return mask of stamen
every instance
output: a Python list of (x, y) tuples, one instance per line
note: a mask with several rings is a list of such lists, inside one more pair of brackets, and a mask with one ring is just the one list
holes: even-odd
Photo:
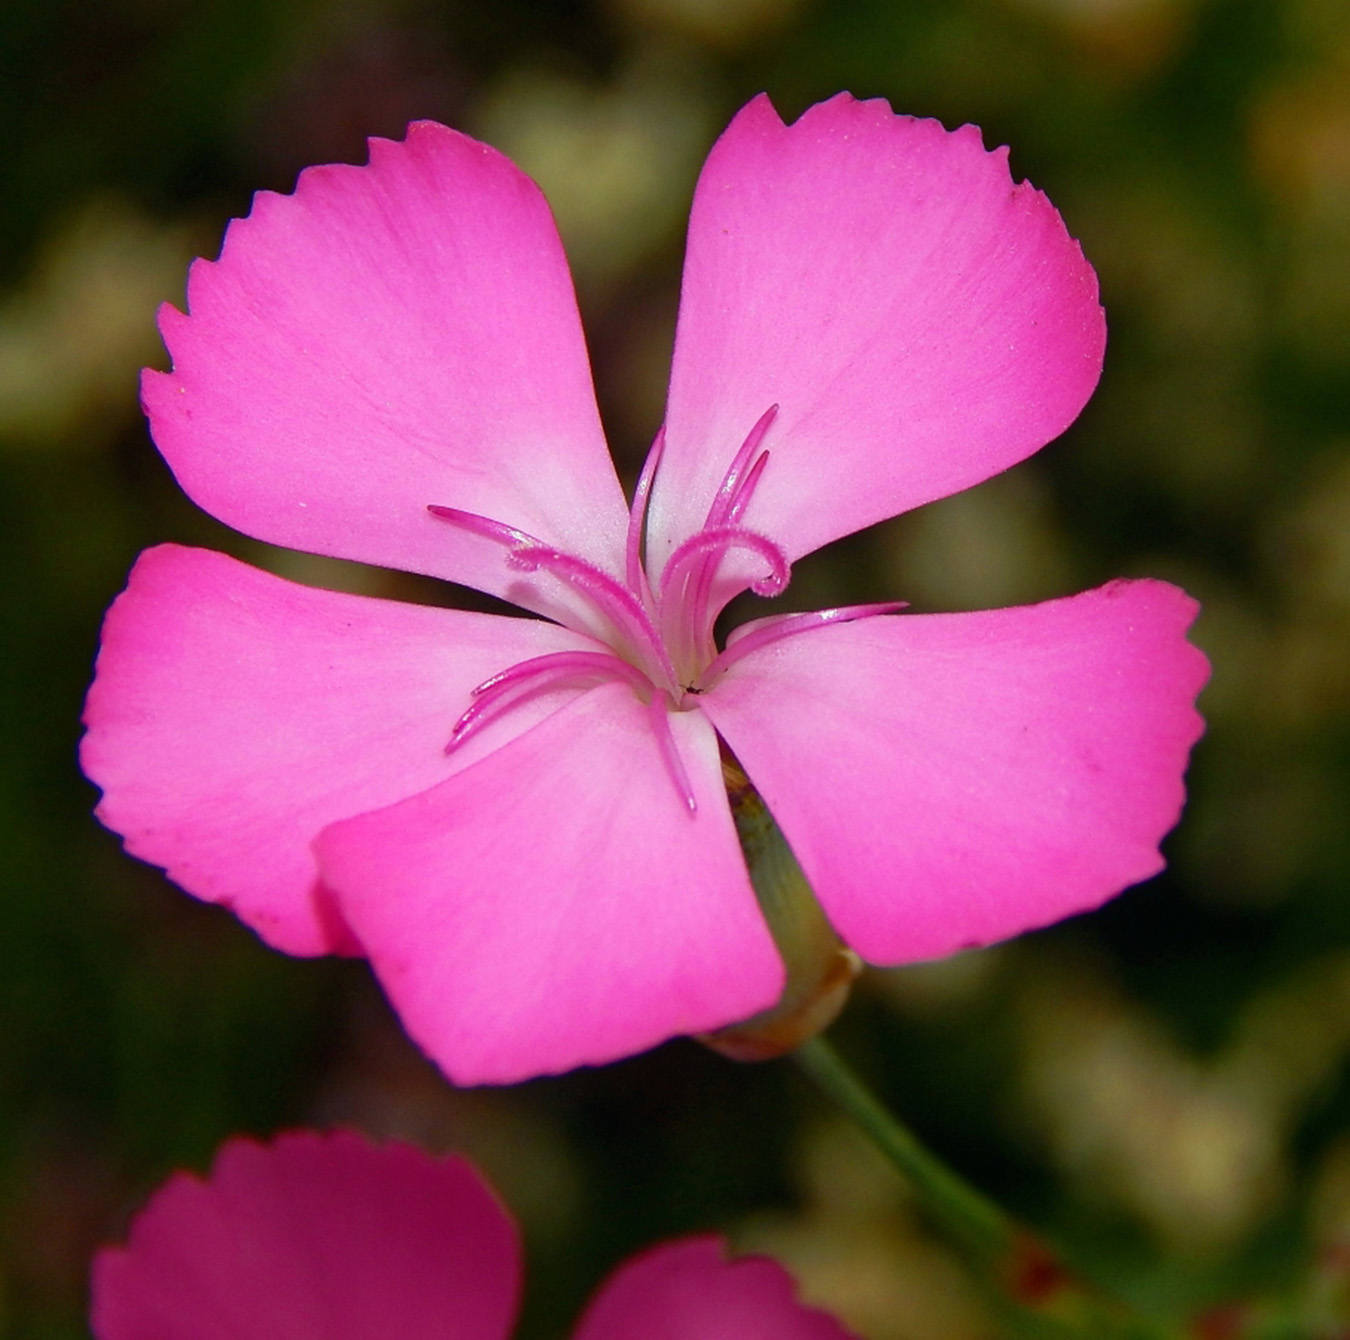
[(893, 614), (907, 607), (907, 602), (880, 602), (871, 604), (832, 608), (806, 613), (770, 617), (739, 629), (723, 651), (713, 659), (700, 678), (700, 687), (706, 690), (714, 680), (745, 655), (783, 638), (831, 624), (850, 622), (866, 618)]
[(697, 802), (673, 736), (667, 709), (661, 695), (653, 694), (648, 703), (649, 720), (667, 769), (691, 816), (697, 813)]
[[(677, 686), (677, 677), (669, 656), (638, 594), (621, 583), (586, 561), (553, 549), (533, 536), (507, 524), (457, 508), (432, 504), (427, 509), (432, 515), (508, 547), (507, 564), (528, 573), (541, 569), (584, 592), (621, 637), (626, 636), (632, 649), (673, 692)], [(643, 487), (643, 498), (650, 489), (650, 475)], [(630, 539), (629, 566), (634, 562)]]
[(666, 615), (665, 630), (680, 663), (688, 667), (695, 662), (704, 662), (714, 654), (710, 605), (716, 569), (730, 547), (748, 548), (763, 558), (771, 571), (750, 585), (757, 594), (768, 596), (780, 593), (789, 581), (789, 564), (782, 550), (767, 538), (740, 527), (723, 527), (697, 532), (678, 547), (664, 569), (660, 582), (660, 605)]
[(607, 652), (567, 651), (543, 654), (518, 663), (492, 676), (471, 690), (471, 697), (479, 699), (496, 693), (543, 672), (555, 670), (576, 674), (591, 673), (616, 676), (639, 688), (650, 688), (650, 681), (636, 667)]
[(491, 721), (535, 694), (545, 691), (558, 682), (585, 676), (611, 677), (628, 683), (636, 689), (651, 691), (651, 683), (639, 670), (617, 657), (601, 652), (567, 651), (541, 655), (516, 664), (484, 681), (472, 690), (474, 700), (452, 727), (451, 738), (445, 747), (446, 755), (452, 753)]
[(532, 572), (541, 568), (583, 590), (620, 633), (626, 633), (636, 652), (651, 660), (673, 691), (678, 681), (670, 657), (648, 614), (635, 594), (606, 573), (582, 559), (536, 543), (513, 548), (507, 562), (520, 570)]
[(497, 541), (511, 548), (527, 546), (542, 546), (543, 542), (525, 532), (487, 517), (452, 507), (430, 504), (426, 509), (432, 515), (472, 532)]
[(714, 498), (705, 521), (705, 528), (721, 526), (728, 521), (730, 511), (742, 489), (742, 477), (778, 412), (778, 405), (774, 404), (769, 407), (752, 428), (732, 462)]
[[(786, 586), (788, 567), (782, 552), (766, 540), (737, 526), (768, 463), (769, 453), (758, 449), (779, 411), (774, 403), (758, 418), (733, 459), (712, 502), (702, 530), (678, 547), (664, 568), (660, 583), (660, 605), (669, 612), (668, 600), (677, 575), (683, 584), (677, 625), (672, 627), (668, 612), (664, 627), (680, 643), (679, 659), (700, 658), (712, 652), (709, 604), (718, 567), (731, 542), (759, 550), (769, 561), (772, 577), (753, 585), (759, 594), (776, 594)], [(748, 541), (739, 537), (753, 535)]]
[[(449, 755), (492, 722), (530, 698), (568, 680), (587, 677), (609, 678), (628, 684), (646, 703), (649, 723), (671, 781), (691, 816), (697, 812), (696, 797), (677, 747), (669, 718), (670, 694), (678, 692), (678, 679), (671, 658), (643, 602), (651, 597), (641, 551), (647, 504), (664, 445), (664, 427), (659, 431), (635, 487), (626, 540), (626, 586), (589, 562), (554, 549), (524, 531), (481, 515), (442, 505), (427, 505), (431, 515), (506, 546), (508, 565), (530, 573), (541, 569), (581, 591), (656, 675), (650, 675), (622, 658), (605, 652), (569, 651), (541, 655), (516, 664), (488, 678), (472, 690), (472, 702), (454, 724), (444, 752)], [(762, 553), (767, 545), (780, 561), (769, 555), (772, 582), (780, 571), (786, 581), (786, 565), (775, 548), (754, 535), (747, 546)], [(692, 551), (698, 557), (750, 534), (737, 529)], [(763, 456), (751, 471), (750, 486), (763, 468)], [(663, 691), (653, 680), (663, 676), (668, 691)], [(684, 545), (671, 561), (681, 561)]]
[[(707, 555), (724, 553), (727, 549), (735, 547), (748, 549), (762, 557), (770, 567), (769, 574), (751, 583), (751, 589), (761, 596), (779, 595), (789, 582), (790, 567), (784, 552), (772, 540), (744, 528), (733, 526), (702, 529), (678, 547), (664, 569), (661, 579), (661, 598), (664, 603), (669, 597), (671, 584), (681, 575), (681, 569), (692, 565)], [(703, 610), (695, 611), (697, 624), (701, 620)]]
[[(770, 407), (753, 428), (729, 469), (705, 523), (705, 531), (719, 529), (738, 522), (752, 496), (768, 462), (769, 451), (761, 451), (748, 471), (742, 475), (745, 462), (761, 441), (777, 412), (777, 405)], [(703, 554), (702, 558), (686, 579), (684, 589), (684, 606), (693, 616), (685, 624), (686, 635), (692, 641), (696, 635), (694, 630), (704, 628), (713, 582), (724, 550), (713, 544)], [(669, 589), (663, 580), (661, 591)]]
[(735, 495), (726, 518), (726, 523), (735, 524), (744, 512), (767, 465), (770, 453), (766, 449), (758, 456)]
[(664, 449), (665, 429), (664, 423), (658, 431), (640, 473), (635, 489), (631, 508), (626, 540), (626, 575), (629, 588), (635, 592), (650, 594), (642, 558), (643, 533), (650, 491)]
[(443, 751), (449, 756), (481, 729), (533, 696), (570, 679), (588, 677), (609, 678), (629, 684), (641, 696), (646, 695), (648, 719), (662, 759), (677, 792), (691, 816), (698, 812), (695, 795), (675, 742), (668, 711), (669, 700), (640, 670), (615, 656), (600, 652), (568, 651), (541, 655), (518, 663), (482, 682), (471, 691), (475, 700), (453, 725), (450, 739)]

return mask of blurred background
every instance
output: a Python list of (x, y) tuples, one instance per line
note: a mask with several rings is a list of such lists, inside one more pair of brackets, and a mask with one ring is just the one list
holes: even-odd
[(623, 1064), (504, 1090), (453, 1092), (404, 1040), (361, 963), (288, 961), (130, 858), (96, 823), (73, 757), (100, 617), (141, 546), (167, 539), (218, 547), (301, 580), (426, 599), (426, 588), (267, 549), (221, 528), (182, 498), (149, 442), (137, 405), (137, 368), (164, 361), (153, 316), (259, 187), (286, 191), (308, 163), (364, 160), (366, 135), (400, 136), (409, 118), (436, 117), (496, 144), (536, 177), (551, 199), (577, 275), (604, 415), (627, 482), (661, 418), (688, 198), (706, 148), (737, 107), (764, 88), (786, 118), (842, 88), (954, 125), (970, 120), (1055, 202), (1099, 271), (1112, 334), (1102, 388), (1069, 434), (1003, 478), (842, 543), (800, 565), (789, 597), (803, 607), (897, 597), (934, 611), (1026, 602), (1144, 573), (1181, 582), (1205, 604), (1195, 637), (1215, 661), (1185, 820), (1168, 842), (1169, 871), (1094, 914), (993, 950), (864, 978), (835, 1036), (896, 1110), (983, 1188), (1066, 1244), (1086, 1269), (1148, 1309), (1193, 1311), (1232, 1293), (1332, 1288), (1317, 1271), (1350, 1236), (1350, 11), (1341, 0), (571, 0), (1, 0), (0, 12), (0, 489), (4, 710), (0, 784), (0, 1337), (83, 1336), (87, 1258), (171, 1167), (204, 1167), (227, 1133), (342, 1122), (478, 1157), (525, 1225), (531, 1258), (523, 1337), (562, 1335), (590, 1287), (624, 1253), (664, 1235), (716, 1228), (792, 1263), (810, 1298), (833, 1306), (868, 1340), (977, 1340), (995, 1334), (956, 1266), (915, 1220), (903, 1188), (785, 1061), (740, 1067), (682, 1040)]

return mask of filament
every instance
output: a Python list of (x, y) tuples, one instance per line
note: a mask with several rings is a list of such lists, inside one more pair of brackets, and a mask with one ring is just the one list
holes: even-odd
[(691, 816), (697, 813), (697, 800), (671, 730), (668, 700), (639, 669), (609, 653), (584, 651), (569, 651), (543, 654), (514, 665), (490, 677), (471, 690), (473, 701), (455, 723), (443, 751), (449, 756), (482, 729), (532, 697), (571, 679), (594, 677), (626, 683), (645, 699), (647, 718), (664, 765), (678, 795)]
[(846, 623), (866, 618), (893, 614), (907, 607), (907, 602), (881, 602), (853, 606), (837, 607), (811, 612), (770, 617), (745, 626), (720, 654), (713, 659), (700, 678), (700, 686), (705, 688), (743, 656), (781, 639), (824, 626)]
[(779, 594), (788, 583), (790, 572), (789, 563), (782, 549), (766, 537), (741, 527), (725, 526), (715, 529), (705, 529), (692, 536), (679, 546), (667, 564), (661, 579), (661, 595), (663, 602), (669, 598), (670, 587), (681, 574), (681, 570), (713, 554), (721, 556), (730, 548), (748, 549), (763, 558), (770, 569), (768, 574), (752, 583), (751, 587), (757, 594), (768, 596)]
[[(705, 527), (719, 527), (728, 521), (731, 509), (743, 492), (743, 477), (759, 446), (778, 413), (778, 404), (770, 406), (753, 426), (733, 460), (714, 498), (705, 521)], [(758, 480), (758, 474), (752, 480), (745, 478), (751, 489)], [(747, 495), (739, 510), (744, 510)]]
[(661, 696), (654, 694), (648, 702), (649, 719), (667, 770), (691, 817), (697, 812), (697, 801), (673, 736), (667, 707)]
[(510, 548), (542, 545), (541, 541), (525, 532), (493, 519), (452, 507), (430, 504), (426, 510), (437, 518), (451, 523), (471, 532), (497, 541)]
[(635, 488), (626, 539), (626, 575), (629, 588), (640, 595), (649, 593), (646, 574), (642, 561), (642, 546), (644, 525), (651, 488), (664, 449), (665, 429), (664, 423), (658, 431), (642, 468)]
[(647, 612), (636, 595), (602, 570), (579, 558), (542, 545), (532, 544), (512, 549), (507, 560), (512, 566), (525, 571), (544, 570), (583, 590), (616, 630), (626, 635), (637, 654), (646, 653), (672, 689), (677, 685), (677, 678), (668, 653)]
[(744, 512), (767, 465), (770, 453), (766, 450), (761, 452), (748, 472), (744, 481), (737, 490), (725, 517), (727, 523), (736, 523)]
[(452, 753), (485, 726), (525, 700), (566, 680), (593, 676), (624, 681), (641, 691), (651, 689), (650, 681), (639, 670), (612, 654), (599, 652), (567, 651), (541, 655), (516, 664), (484, 681), (471, 691), (474, 700), (455, 722), (445, 752)]

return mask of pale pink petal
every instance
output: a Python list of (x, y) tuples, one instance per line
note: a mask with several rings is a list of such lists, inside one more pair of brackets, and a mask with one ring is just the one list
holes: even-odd
[(763, 1257), (744, 1257), (728, 1260), (724, 1244), (718, 1238), (706, 1237), (674, 1242), (653, 1249), (623, 1264), (598, 1292), (575, 1332), (574, 1340), (720, 1340), (850, 1340), (850, 1333), (829, 1315), (796, 1302), (793, 1279), (776, 1262)]
[(505, 1082), (630, 1055), (674, 1035), (700, 1032), (740, 1019), (770, 1004), (781, 991), (783, 971), (754, 899), (727, 806), (715, 734), (697, 711), (670, 714), (671, 730), (698, 807), (691, 816), (642, 705), (628, 684), (599, 685), (436, 789), (387, 810), (333, 825), (317, 843), (321, 869), (409, 1033), (459, 1083)]
[(92, 1329), (99, 1340), (444, 1340), (506, 1340), (516, 1311), (520, 1287), (520, 1249), (514, 1224), (470, 1164), (459, 1158), (435, 1159), (407, 1145), (374, 1146), (352, 1133), (284, 1135), (267, 1147), (236, 1138), (221, 1150), (207, 1182), (179, 1173), (162, 1187), (132, 1223), (127, 1246), (100, 1251), (93, 1266)]
[(480, 513), (623, 575), (626, 509), (600, 429), (569, 273), (548, 207), (537, 187), (496, 150), (434, 123), (421, 122), (401, 141), (371, 140), (369, 166), (318, 166), (302, 173), (293, 196), (259, 192), (248, 217), (231, 223), (219, 262), (196, 261), (188, 286), (189, 317), (166, 306), (160, 324), (173, 358), (172, 373), (146, 372), (142, 395), (157, 444), (193, 500), (232, 526), (273, 543), (437, 575), (534, 605), (525, 577), (506, 568), (502, 547), (430, 516), (429, 503)]
[(1208, 674), (1206, 658), (1183, 638), (1197, 606), (1183, 592), (1163, 582), (1123, 581), (1077, 596), (1029, 607), (975, 613), (876, 617), (802, 632), (747, 653), (701, 701), (775, 815), (837, 931), (865, 958), (884, 964), (926, 958), (1004, 938), (1091, 907), (1163, 867), (1157, 843), (1179, 818), (1187, 753), (1203, 728), (1192, 702)]
[(1029, 455), (1072, 422), (1098, 381), (1105, 335), (1095, 276), (1048, 200), (1029, 185), (1011, 183), (1005, 149), (987, 153), (973, 126), (949, 134), (938, 122), (894, 115), (884, 100), (860, 102), (842, 93), (785, 128), (765, 96), (742, 110), (714, 147), (698, 185), (690, 225), (662, 462), (652, 496), (652, 567), (659, 571), (675, 546), (701, 526), (725, 471), (752, 426), (774, 404), (779, 410), (762, 443), (770, 458), (741, 522), (799, 557), (831, 539), (983, 480)]
[[(211, 551), (163, 546), (144, 553), (106, 620), (95, 680), (86, 706), (81, 765), (105, 793), (97, 813), (136, 856), (166, 868), (170, 877), (197, 897), (227, 905), (271, 943), (294, 954), (353, 947), (318, 886), (311, 842), (327, 824), (426, 790), (502, 738), (500, 731), (447, 760), (444, 748), (475, 684), (529, 656), (592, 644), (554, 624), (384, 601), (297, 586)], [(536, 701), (520, 708), (501, 729), (523, 729), (551, 704)]]

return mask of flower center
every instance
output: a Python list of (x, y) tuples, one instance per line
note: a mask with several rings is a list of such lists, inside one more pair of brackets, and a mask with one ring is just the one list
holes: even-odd
[[(775, 405), (752, 428), (723, 478), (702, 529), (683, 542), (669, 558), (655, 592), (642, 562), (641, 552), (648, 500), (664, 446), (664, 428), (657, 436), (635, 489), (628, 530), (624, 581), (513, 526), (460, 509), (434, 504), (427, 509), (435, 517), (502, 544), (510, 567), (556, 578), (591, 616), (581, 631), (593, 635), (597, 626), (617, 659), (641, 672), (654, 691), (666, 693), (677, 707), (686, 691), (699, 688), (699, 677), (718, 655), (712, 637), (712, 622), (730, 597), (748, 586), (763, 595), (777, 595), (789, 582), (789, 565), (781, 549), (767, 538), (738, 524), (770, 457), (759, 445), (777, 413)], [(747, 553), (762, 576), (722, 576), (726, 558), (736, 550)]]
[[(763, 620), (719, 654), (712, 634), (716, 617), (734, 595), (748, 588), (763, 596), (777, 595), (787, 586), (791, 570), (784, 551), (770, 539), (739, 524), (769, 461), (769, 451), (760, 447), (778, 413), (774, 404), (754, 424), (721, 481), (702, 528), (678, 546), (667, 561), (654, 591), (641, 557), (648, 503), (664, 447), (664, 426), (658, 433), (635, 488), (628, 526), (624, 581), (505, 522), (435, 503), (426, 509), (435, 517), (500, 544), (511, 568), (553, 578), (564, 586), (572, 604), (587, 614), (574, 629), (596, 639), (599, 649), (552, 653), (523, 661), (489, 678), (471, 692), (472, 702), (453, 726), (447, 753), (524, 701), (568, 684), (608, 680), (627, 683), (646, 707), (671, 780), (692, 814), (696, 809), (695, 797), (673, 739), (668, 713), (690, 707), (687, 696), (709, 689), (724, 670), (746, 652), (776, 639), (820, 624), (895, 610), (897, 605), (855, 607)], [(751, 563), (727, 564), (732, 554), (747, 555)]]

